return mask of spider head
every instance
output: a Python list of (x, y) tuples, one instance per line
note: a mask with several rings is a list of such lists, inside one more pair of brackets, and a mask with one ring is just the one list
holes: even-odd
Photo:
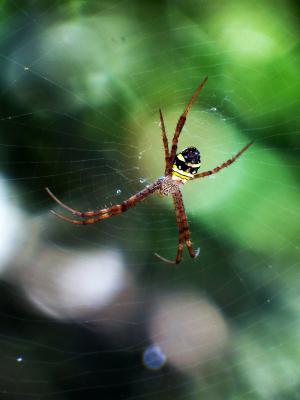
[(199, 150), (194, 147), (188, 147), (181, 152), (176, 155), (173, 163), (172, 172), (172, 178), (175, 180), (180, 180), (184, 182), (193, 179), (199, 168), (201, 163), (200, 154)]

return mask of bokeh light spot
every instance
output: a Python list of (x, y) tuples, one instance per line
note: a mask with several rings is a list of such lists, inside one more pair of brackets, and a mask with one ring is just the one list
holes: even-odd
[(147, 347), (143, 354), (143, 362), (146, 368), (150, 369), (151, 370), (157, 370), (163, 367), (166, 361), (166, 356), (163, 352), (160, 346), (156, 345), (149, 345), (151, 346)]

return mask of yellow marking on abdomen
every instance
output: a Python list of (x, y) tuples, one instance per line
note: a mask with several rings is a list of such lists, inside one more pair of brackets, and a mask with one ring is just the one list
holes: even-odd
[(193, 179), (193, 175), (191, 173), (183, 171), (184, 170), (179, 170), (175, 164), (174, 163), (172, 170), (172, 175), (174, 175), (180, 177), (181, 179), (185, 179), (188, 180)]
[(193, 177), (188, 176), (180, 174), (180, 173), (173, 171), (172, 174), (172, 176), (176, 176), (180, 178), (180, 179), (187, 180), (191, 180)]

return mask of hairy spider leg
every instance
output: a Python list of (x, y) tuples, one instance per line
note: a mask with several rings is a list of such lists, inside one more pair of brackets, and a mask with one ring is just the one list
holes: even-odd
[(178, 247), (176, 256), (175, 260), (171, 260), (166, 258), (162, 256), (155, 252), (155, 256), (162, 261), (166, 263), (172, 264), (176, 264), (179, 263), (182, 258), (182, 255), (184, 246), (183, 239), (181, 233), (183, 228), (181, 219), (181, 215), (179, 210), (177, 206), (177, 200), (173, 194), (173, 202), (175, 210), (177, 224), (178, 226), (179, 236)]
[(158, 257), (161, 261), (172, 264), (177, 264), (181, 262), (184, 245), (184, 241), (186, 243), (189, 253), (192, 258), (196, 258), (199, 254), (199, 250), (194, 251), (190, 240), (190, 232), (186, 215), (183, 201), (181, 191), (177, 191), (177, 192), (173, 194), (173, 201), (176, 215), (176, 219), (178, 227), (179, 235), (179, 240), (177, 253), (176, 257), (174, 261), (161, 256), (155, 252), (156, 257)]
[(169, 152), (168, 141), (165, 127), (163, 115), (161, 109), (159, 109), (160, 119), (160, 125), (162, 132), (162, 136), (164, 148), (165, 158), (165, 175), (167, 175), (169, 167)]
[(81, 217), (85, 218), (98, 215), (94, 218), (90, 218), (82, 220), (75, 220), (67, 217), (56, 212), (52, 210), (50, 211), (58, 217), (73, 224), (82, 225), (92, 224), (101, 220), (106, 219), (114, 215), (120, 214), (126, 211), (140, 202), (160, 188), (161, 184), (161, 180), (160, 179), (155, 182), (129, 198), (121, 203), (108, 208), (103, 209), (91, 212), (89, 211), (85, 212), (81, 212), (73, 209), (63, 203), (55, 197), (49, 189), (47, 190), (51, 197), (61, 206), (72, 213)]
[(224, 168), (229, 166), (230, 165), (234, 162), (235, 162), (237, 158), (249, 148), (253, 143), (253, 141), (252, 141), (249, 143), (241, 149), (238, 153), (228, 160), (220, 165), (210, 170), (195, 174), (194, 177), (194, 179), (198, 178), (202, 178), (208, 176), (209, 176), (218, 172)]
[[(181, 191), (177, 192), (173, 194), (173, 199), (175, 207), (179, 231), (179, 234), (181, 237), (185, 242), (191, 257), (195, 259), (196, 255), (193, 249), (190, 238), (191, 234), (190, 233), (189, 227), (184, 205)], [(180, 221), (180, 226), (179, 224)]]
[(171, 154), (170, 152), (168, 173), (171, 173), (173, 161), (176, 155), (177, 151), (177, 146), (179, 137), (185, 123), (187, 115), (196, 99), (199, 93), (206, 82), (208, 78), (208, 76), (206, 76), (199, 86), (190, 100), (186, 108), (183, 113), (180, 117), (178, 121), (172, 141)]

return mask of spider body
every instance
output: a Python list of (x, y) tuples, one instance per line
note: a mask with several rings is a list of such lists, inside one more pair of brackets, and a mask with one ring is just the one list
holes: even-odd
[(72, 219), (52, 211), (52, 213), (64, 220), (77, 225), (85, 225), (92, 224), (115, 215), (118, 215), (133, 207), (151, 194), (156, 193), (162, 196), (172, 196), (178, 228), (179, 238), (177, 253), (175, 260), (169, 260), (155, 253), (156, 256), (162, 261), (173, 264), (177, 264), (181, 261), (184, 245), (185, 243), (191, 257), (194, 258), (198, 256), (199, 250), (194, 251), (190, 238), (190, 233), (182, 196), (181, 189), (187, 181), (205, 177), (217, 173), (224, 168), (232, 164), (243, 153), (252, 145), (252, 141), (243, 147), (238, 153), (220, 165), (210, 170), (198, 173), (201, 163), (200, 152), (194, 147), (189, 147), (177, 154), (177, 146), (179, 137), (186, 120), (187, 115), (207, 79), (207, 76), (198, 87), (178, 121), (173, 138), (171, 149), (169, 147), (162, 113), (159, 109), (161, 127), (165, 158), (165, 175), (153, 183), (119, 204), (106, 208), (93, 211), (86, 211), (82, 212), (74, 209), (60, 201), (47, 187), (46, 189), (49, 195), (63, 208), (78, 218)]
[(181, 179), (182, 178), (176, 179), (175, 180), (173, 175), (168, 175), (166, 176), (161, 178), (161, 185), (158, 191), (161, 196), (166, 196), (171, 195), (179, 191), (181, 186), (185, 183), (185, 180)]

